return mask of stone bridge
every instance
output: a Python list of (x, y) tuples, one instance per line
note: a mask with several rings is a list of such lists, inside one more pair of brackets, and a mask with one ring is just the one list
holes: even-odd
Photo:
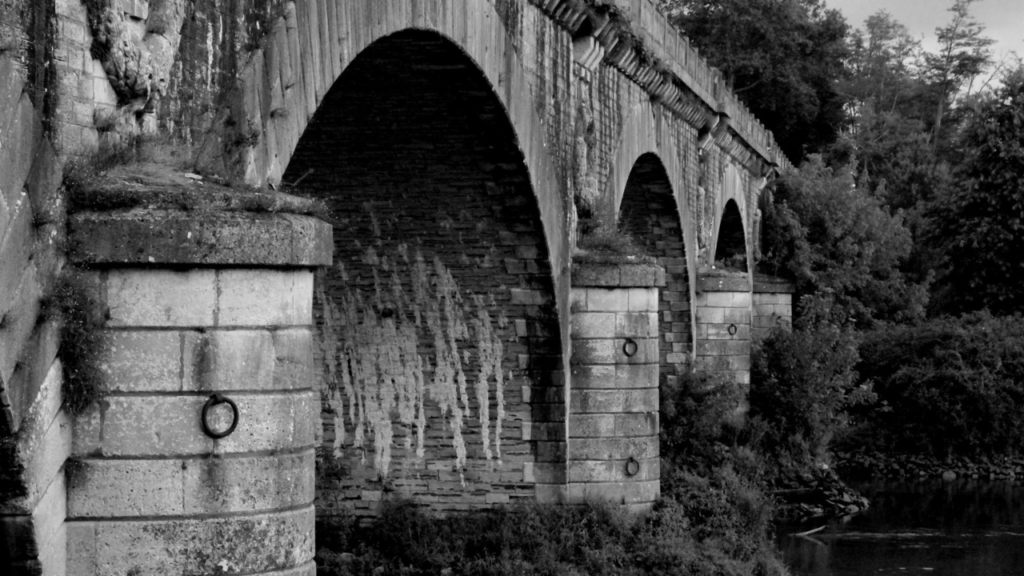
[[(56, 0), (9, 0), (0, 11), (0, 508), (0, 561), (18, 574), (313, 574), (314, 525), (329, 531), (338, 518), (372, 515), (384, 498), (407, 497), (444, 512), (528, 501), (560, 503), (604, 498), (642, 512), (659, 495), (658, 392), (696, 365), (748, 386), (751, 337), (791, 313), (787, 283), (756, 278), (760, 191), (788, 163), (766, 131), (649, 0)], [(68, 166), (96, 163), (98, 150), (111, 171), (86, 180)], [(97, 386), (83, 410), (71, 409), (83, 381)], [(127, 166), (108, 160), (138, 149)]]

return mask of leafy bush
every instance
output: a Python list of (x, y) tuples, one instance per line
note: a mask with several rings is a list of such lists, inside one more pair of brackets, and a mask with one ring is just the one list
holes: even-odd
[(858, 361), (857, 336), (850, 328), (840, 328), (833, 318), (834, 312), (829, 301), (807, 298), (803, 304), (806, 313), (797, 320), (792, 331), (777, 328), (753, 349), (752, 360), (750, 402), (751, 425), (760, 448), (783, 468), (805, 469), (828, 460), (828, 450), (832, 439), (846, 432), (850, 426), (849, 409), (871, 403), (876, 399), (869, 383), (859, 384), (854, 367)]
[(1019, 316), (996, 318), (987, 313), (976, 313), (958, 318), (941, 318), (917, 325), (892, 326), (866, 333), (860, 349), (861, 360), (858, 369), (863, 377), (873, 380), (879, 397), (888, 408), (871, 412), (871, 434), (879, 449), (944, 456), (951, 455), (1004, 454), (1008, 451), (1019, 451), (1024, 442), (1024, 324)]
[[(576, 506), (536, 505), (510, 507), (446, 517), (430, 516), (410, 501), (383, 502), (380, 516), (367, 526), (359, 527), (351, 520), (317, 526), (319, 573), (343, 575), (513, 575), (644, 575), (784, 576), (786, 572), (766, 537), (767, 524), (751, 511), (760, 501), (731, 489), (743, 483), (735, 477), (726, 476), (710, 481), (689, 476), (685, 498), (664, 498), (651, 514), (637, 519), (610, 507), (590, 504)], [(737, 506), (736, 502), (748, 502), (749, 506)]]
[(705, 371), (690, 370), (680, 375), (676, 385), (663, 385), (660, 390), (660, 450), (663, 461), (670, 466), (684, 468), (701, 473), (708, 473), (712, 467), (723, 465), (728, 445), (737, 436), (736, 412), (746, 398), (742, 389), (721, 377)]
[(873, 197), (855, 183), (852, 164), (835, 171), (824, 164), (819, 156), (813, 154), (800, 170), (787, 173), (774, 191), (773, 200), (763, 207), (762, 259), (758, 266), (766, 272), (784, 275), (795, 279), (798, 297), (811, 295), (831, 298), (846, 320), (860, 326), (868, 326), (883, 320), (911, 320), (923, 317), (927, 297), (926, 286), (908, 281), (900, 269), (911, 253), (912, 240), (900, 214), (892, 215)]

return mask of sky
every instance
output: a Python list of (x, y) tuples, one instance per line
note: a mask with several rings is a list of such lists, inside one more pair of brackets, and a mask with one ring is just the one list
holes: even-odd
[[(824, 0), (827, 7), (840, 9), (851, 27), (863, 29), (864, 20), (872, 14), (884, 8), (898, 21), (906, 25), (914, 37), (923, 40), (923, 48), (930, 50), (936, 50), (935, 29), (949, 23), (953, 14), (947, 11), (953, 4), (953, 0)], [(998, 60), (1011, 50), (1024, 58), (1024, 0), (981, 0), (971, 5), (971, 13), (978, 22), (985, 26), (985, 35), (997, 41), (992, 47), (994, 58)]]

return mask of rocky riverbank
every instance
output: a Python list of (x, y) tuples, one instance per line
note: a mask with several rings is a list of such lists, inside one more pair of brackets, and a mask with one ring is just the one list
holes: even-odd
[(859, 513), (867, 509), (870, 503), (865, 498), (842, 482), (834, 470), (823, 467), (812, 472), (791, 476), (779, 481), (771, 492), (778, 502), (780, 519), (786, 522), (805, 523), (830, 520)]
[(1007, 480), (1024, 483), (1024, 457), (1019, 456), (985, 457), (969, 458), (957, 456), (945, 458), (938, 458), (916, 455), (891, 455), (868, 451), (858, 451), (835, 455), (836, 469), (845, 477), (899, 478), (904, 479), (923, 478), (941, 478), (948, 481), (960, 479)]

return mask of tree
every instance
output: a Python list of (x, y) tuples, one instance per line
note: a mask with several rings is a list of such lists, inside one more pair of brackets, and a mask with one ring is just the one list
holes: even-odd
[(927, 53), (925, 57), (926, 70), (938, 93), (938, 99), (932, 131), (933, 143), (938, 141), (944, 114), (948, 104), (947, 100), (982, 72), (991, 62), (991, 52), (988, 47), (995, 41), (983, 36), (984, 28), (969, 13), (970, 5), (979, 0), (955, 0), (949, 11), (954, 14), (950, 23), (935, 30), (941, 48), (937, 54)]
[(920, 53), (920, 42), (913, 38), (906, 26), (895, 20), (886, 10), (881, 10), (865, 19), (864, 30), (858, 29), (851, 32), (848, 42), (850, 55), (847, 64), (851, 76), (843, 84), (843, 91), (856, 111), (867, 105), (879, 113), (886, 112), (893, 113), (900, 109), (900, 104), (914, 92), (917, 82), (915, 70)]
[(927, 294), (924, 284), (909, 282), (899, 268), (910, 255), (913, 242), (900, 214), (892, 215), (854, 179), (855, 166), (851, 164), (835, 170), (826, 166), (820, 155), (811, 155), (799, 170), (787, 173), (776, 188), (771, 202), (764, 206), (761, 268), (769, 272), (782, 273), (795, 279), (798, 298), (813, 296), (828, 298), (833, 302), (832, 314), (836, 322), (868, 328), (879, 321), (911, 320), (923, 317)]
[(944, 244), (946, 263), (941, 279), (940, 307), (946, 311), (961, 312), (987, 308), (994, 313), (1007, 314), (1024, 310), (1024, 167), (1024, 66), (1004, 75), (1002, 87), (978, 105), (977, 110), (968, 116), (956, 144), (956, 154), (963, 159), (954, 174), (956, 185), (949, 198), (940, 204), (935, 211), (936, 226), (934, 233), (935, 240)]
[(773, 133), (785, 153), (797, 163), (808, 152), (819, 151), (834, 141), (844, 123), (843, 100), (837, 90), (837, 82), (845, 74), (844, 63), (848, 49), (846, 43), (847, 25), (840, 12), (826, 8), (821, 0), (667, 0), (662, 3), (674, 24), (682, 30), (712, 65), (719, 68), (738, 96)]

